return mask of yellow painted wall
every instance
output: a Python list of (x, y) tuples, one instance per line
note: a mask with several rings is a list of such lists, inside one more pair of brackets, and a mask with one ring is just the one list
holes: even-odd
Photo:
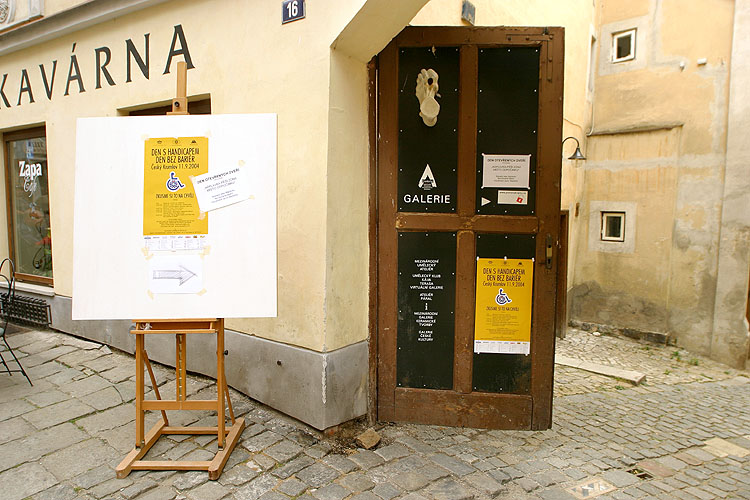
[[(44, 0), (44, 6), (43, 13), (45, 17), (53, 15), (70, 9), (77, 6), (87, 3), (87, 0)], [(17, 3), (23, 3), (22, 1)]]
[[(181, 57), (175, 58), (171, 74), (163, 75), (175, 24), (181, 24), (196, 68), (188, 72), (188, 94), (211, 96), (213, 113), (277, 112), (280, 142), (278, 155), (279, 205), (279, 317), (272, 320), (229, 320), (228, 327), (321, 351), (324, 343), (323, 335), (325, 288), (325, 218), (327, 198), (327, 146), (329, 45), (343, 25), (335, 26), (325, 11), (311, 10), (304, 21), (282, 26), (280, 22), (280, 3), (199, 1), (166, 3), (2, 57), (3, 71), (10, 75), (5, 90), (12, 104), (16, 102), (21, 69), (28, 68), (36, 102), (2, 110), (0, 129), (5, 130), (47, 122), (51, 214), (55, 292), (66, 297), (72, 295), (72, 240), (75, 119), (84, 116), (115, 116), (121, 108), (169, 101), (175, 92), (174, 67)], [(140, 50), (144, 45), (143, 33), (150, 33), (150, 80), (146, 80), (134, 66), (132, 83), (125, 83), (125, 40), (130, 37)], [(108, 46), (112, 51), (112, 62), (108, 68), (118, 85), (95, 90), (95, 47)], [(68, 97), (63, 95), (73, 43), (84, 79), (85, 92), (79, 94), (75, 82)], [(52, 101), (47, 100), (37, 66), (43, 62), (50, 71), (53, 59), (59, 61)], [(252, 48), (252, 57), (242, 57), (232, 47)], [(206, 12), (210, 12), (223, 22), (205, 22)], [(232, 32), (231, 44), (224, 39)], [(116, 229), (116, 224), (102, 232)]]
[[(683, 346), (709, 355), (716, 281), (718, 234), (722, 203), (721, 193), (724, 173), (728, 88), (733, 22), (733, 2), (726, 0), (679, 0), (624, 2), (605, 0), (597, 2), (597, 34), (600, 52), (596, 60), (591, 132), (588, 142), (584, 184), (580, 202), (584, 208), (596, 202), (633, 201), (637, 208), (637, 244), (633, 252), (604, 252), (592, 246), (590, 217), (599, 217), (584, 209), (579, 219), (579, 250), (575, 256), (571, 295), (573, 319), (671, 334)], [(636, 56), (632, 62), (611, 63), (612, 33), (637, 27)], [(707, 63), (697, 64), (704, 57)]]

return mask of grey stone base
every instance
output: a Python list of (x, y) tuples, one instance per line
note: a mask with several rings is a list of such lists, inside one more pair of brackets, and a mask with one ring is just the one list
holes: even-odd
[(583, 322), (576, 320), (570, 320), (569, 325), (575, 328), (578, 328), (584, 331), (598, 331), (605, 334), (616, 335), (622, 335), (634, 339), (646, 341), (657, 344), (666, 345), (671, 343), (669, 334), (660, 332), (646, 331), (630, 328), (625, 328), (589, 322)]
[[(225, 333), (225, 347), (229, 352), (225, 362), (227, 380), (230, 386), (257, 400), (321, 430), (331, 427), (366, 414), (367, 408), (368, 362), (368, 344), (364, 341), (331, 352), (321, 353), (264, 339), (227, 329)], [(130, 334), (131, 322), (126, 320), (110, 321), (72, 321), (71, 316), (71, 298), (60, 296), (44, 297), (23, 293), (47, 300), (51, 304), (54, 329), (106, 344), (130, 353), (134, 352), (135, 345), (134, 336)], [(188, 370), (213, 377), (216, 372), (216, 343), (214, 335), (191, 335), (187, 348)], [(150, 359), (174, 367), (175, 349), (173, 336), (153, 335), (146, 338), (146, 346)]]

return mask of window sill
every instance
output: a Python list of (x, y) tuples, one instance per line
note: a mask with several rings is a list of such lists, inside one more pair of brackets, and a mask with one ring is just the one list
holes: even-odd
[[(52, 287), (28, 283), (24, 283), (16, 281), (15, 287), (17, 291), (32, 293), (51, 297), (55, 295), (54, 288)], [(7, 284), (1, 282), (0, 288), (7, 289)]]

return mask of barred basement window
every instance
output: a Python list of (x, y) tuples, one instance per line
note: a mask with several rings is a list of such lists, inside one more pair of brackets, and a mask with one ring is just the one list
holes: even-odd
[(636, 29), (632, 29), (630, 30), (613, 34), (612, 57), (612, 62), (622, 62), (634, 59), (635, 53)]
[(616, 241), (623, 242), (625, 238), (625, 212), (601, 212), (601, 240), (606, 241)]

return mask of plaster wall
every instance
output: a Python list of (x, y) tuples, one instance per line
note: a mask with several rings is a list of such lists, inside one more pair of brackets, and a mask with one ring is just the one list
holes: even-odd
[[(648, 331), (666, 331), (668, 322), (670, 269), (663, 263), (669, 262), (672, 249), (672, 224), (678, 170), (676, 166), (681, 128), (654, 131), (591, 136), (588, 141), (581, 219), (587, 223), (576, 257), (575, 282), (570, 292), (571, 316), (580, 321), (628, 327)], [(625, 214), (624, 241), (601, 241), (601, 215), (602, 211), (621, 212)]]
[[(47, 131), (55, 293), (70, 297), (72, 290), (72, 227), (75, 118), (83, 116), (114, 116), (132, 108), (167, 103), (174, 94), (174, 71), (163, 75), (175, 25), (181, 25), (195, 68), (188, 72), (188, 94), (211, 97), (213, 113), (252, 112), (278, 112), (280, 138), (293, 138), (282, 142), (279, 149), (279, 315), (277, 319), (228, 321), (229, 328), (316, 350), (323, 350), (327, 183), (327, 134), (329, 82), (328, 75), (330, 44), (345, 20), (337, 27), (323, 11), (311, 11), (305, 21), (284, 25), (266, 22), (279, 17), (278, 5), (261, 2), (235, 3), (203, 0), (167, 3), (121, 17), (3, 56), (1, 72), (10, 74), (4, 90), (12, 105), (0, 114), (0, 128), (4, 131), (46, 123)], [(148, 80), (133, 68), (132, 82), (126, 83), (125, 39), (131, 39), (145, 57), (145, 34), (149, 33), (150, 73)], [(105, 46), (111, 48), (112, 60), (108, 69), (117, 85), (95, 88), (96, 63), (94, 49)], [(76, 55), (85, 88), (81, 93), (75, 80), (64, 96), (71, 56)], [(51, 100), (46, 96), (38, 65), (44, 64), (49, 76), (54, 61), (58, 60)], [(27, 69), (34, 94), (33, 104), (24, 93), (17, 107), (21, 71)], [(253, 57), (238, 56), (227, 43), (201, 43), (206, 40), (223, 40), (227, 32), (233, 32), (232, 46), (253, 48)], [(223, 23), (205, 23), (204, 16), (209, 10)], [(182, 57), (177, 55), (172, 62), (172, 70)]]
[[(733, 74), (738, 60), (732, 56), (734, 4), (727, 0), (654, 0), (629, 3), (602, 1), (598, 7), (600, 50), (595, 75), (592, 119), (581, 205), (587, 207), (593, 202), (619, 202), (627, 200), (637, 203), (636, 252), (608, 253), (592, 247), (590, 233), (588, 248), (576, 254), (571, 302), (574, 319), (667, 333), (682, 347), (737, 365), (736, 359), (712, 348), (712, 340), (723, 336), (715, 327), (714, 310), (723, 299), (717, 295), (717, 277), (724, 258), (719, 255), (719, 233), (725, 202), (725, 174), (730, 66)], [(612, 33), (637, 28), (635, 60), (612, 64)], [(601, 216), (584, 209), (580, 226), (594, 227), (589, 218)]]
[[(44, 0), (44, 15), (47, 16), (53, 15), (70, 9), (83, 4), (86, 3), (86, 0)], [(22, 3), (26, 0), (21, 0)]]
[(746, 315), (748, 296), (748, 278), (750, 272), (750, 185), (750, 144), (747, 140), (747, 131), (750, 127), (750, 30), (750, 0), (736, 0), (735, 5), (729, 103), (726, 168), (723, 192), (724, 203), (721, 217), (719, 251), (719, 264), (716, 289), (716, 301), (713, 327), (714, 333), (711, 346), (712, 355), (729, 360), (736, 366), (747, 365), (750, 354), (750, 337)]

